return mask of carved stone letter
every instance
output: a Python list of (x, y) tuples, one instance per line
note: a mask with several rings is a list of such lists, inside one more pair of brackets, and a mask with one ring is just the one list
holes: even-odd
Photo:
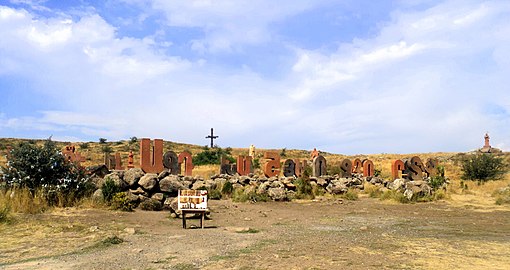
[(352, 172), (356, 174), (357, 174), (361, 173), (362, 163), (360, 159), (357, 158), (352, 161)]
[(313, 159), (313, 161), (312, 176), (317, 177), (321, 176), (326, 174), (326, 170), (327, 168), (326, 163), (326, 159), (321, 155), (318, 156)]
[(408, 180), (422, 180), (423, 178), (422, 173), (423, 175), (423, 164), (421, 160), (418, 156), (415, 156), (405, 162), (405, 167), (407, 175)]
[(399, 178), (399, 172), (403, 172), (405, 170), (405, 166), (403, 161), (399, 159), (393, 161), (391, 167), (391, 171), (392, 179), (394, 180), (398, 178)]
[(438, 160), (433, 158), (429, 158), (426, 163), (425, 166), (425, 171), (428, 177), (432, 177), (437, 175), (438, 171), (437, 168), (438, 164)]
[(192, 176), (192, 171), (194, 167), (192, 160), (192, 155), (188, 152), (183, 152), (179, 154), (178, 159), (178, 164), (179, 170), (181, 166), (180, 166), (184, 161), (185, 167), (185, 171), (184, 175), (188, 176)]
[(290, 177), (295, 175), (296, 173), (296, 164), (293, 160), (289, 159), (288, 159), (284, 161), (283, 175), (286, 177)]
[(374, 176), (375, 172), (375, 170), (373, 162), (370, 160), (366, 159), (362, 161), (363, 169), (363, 176), (366, 177), (370, 176)]
[(269, 159), (265, 165), (264, 168), (264, 173), (266, 177), (269, 177), (278, 176), (280, 172), (280, 157), (278, 153), (274, 152), (268, 152), (264, 153), (264, 159)]
[(115, 170), (123, 170), (124, 168), (122, 166), (122, 161), (121, 156), (119, 152), (116, 152), (115, 157)]
[(230, 164), (230, 161), (223, 156), (221, 158), (220, 170), (220, 174), (224, 174), (233, 175), (235, 174), (235, 165)]
[(351, 177), (352, 177), (353, 164), (349, 159), (345, 159), (341, 162), (340, 167), (341, 171), (341, 175), (340, 176), (344, 178)]
[(239, 155), (237, 159), (237, 173), (242, 176), (248, 175), (248, 174), (253, 172), (252, 160), (252, 156), (243, 156)]
[(164, 170), (163, 163), (163, 139), (155, 139), (153, 148), (151, 145), (151, 140), (146, 138), (140, 140), (140, 166), (142, 170), (146, 173), (159, 173)]
[(164, 154), (163, 159), (163, 163), (164, 167), (170, 171), (170, 174), (174, 175), (178, 175), (180, 172), (179, 160), (177, 155), (175, 152), (171, 151), (168, 151)]
[(297, 159), (294, 160), (295, 166), (295, 174), (297, 177), (301, 177), (305, 170), (307, 165), (307, 161), (305, 160), (301, 161)]

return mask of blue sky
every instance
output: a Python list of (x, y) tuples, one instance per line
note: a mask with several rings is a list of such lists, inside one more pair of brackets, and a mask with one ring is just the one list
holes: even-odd
[(204, 145), (210, 128), (215, 128), (220, 146), (242, 147), (314, 149), (345, 154), (370, 153), (406, 153), (473, 150), (483, 145), (483, 134), (489, 130), (492, 146), (510, 150), (510, 1), (439, 1), (417, 0), (402, 1), (336, 0), (225, 1), (219, 0), (108, 0), (104, 1), (2, 0), (0, 7), (0, 137), (47, 138), (70, 141), (96, 141), (101, 137), (114, 141), (137, 136)]

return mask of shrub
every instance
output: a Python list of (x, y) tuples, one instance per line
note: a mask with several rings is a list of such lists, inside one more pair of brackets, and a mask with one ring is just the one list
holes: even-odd
[(383, 193), (380, 189), (380, 188), (372, 184), (368, 183), (364, 185), (364, 193), (368, 194), (370, 198), (380, 198)]
[(204, 147), (204, 151), (198, 154), (193, 157), (193, 163), (196, 165), (219, 164), (220, 164), (222, 155), (223, 156), (224, 156), (232, 163), (236, 163), (235, 159), (231, 156), (231, 148), (223, 149), (218, 147), (212, 148), (208, 148), (208, 146)]
[(305, 177), (301, 177), (297, 179), (293, 182), (296, 187), (296, 198), (299, 199), (314, 199), (315, 197), (312, 186), (310, 183), (309, 179), (306, 175)]
[(246, 193), (245, 194), (244, 189), (240, 188), (242, 189), (238, 189), (234, 190), (233, 194), (232, 199), (235, 202), (248, 202), (246, 201), (255, 202), (265, 202), (270, 201), (269, 195), (265, 194), (258, 194), (254, 191)]
[(347, 200), (358, 200), (358, 195), (356, 191), (352, 189), (348, 189), (346, 193), (342, 194), (343, 195), (339, 196)]
[(105, 144), (107, 141), (107, 139), (105, 138), (99, 138), (99, 143), (101, 144)]
[(447, 180), (445, 177), (445, 170), (444, 166), (438, 166), (437, 169), (438, 173), (437, 175), (430, 178), (429, 183), (430, 187), (434, 190), (436, 190), (442, 187), (447, 181)]
[(253, 168), (255, 169), (259, 169), (260, 167), (260, 162), (259, 158), (254, 158), (253, 161)]
[(119, 186), (111, 179), (108, 177), (106, 177), (105, 181), (103, 184), (101, 189), (102, 189), (103, 198), (106, 203), (111, 203), (112, 200), (115, 194), (119, 193), (121, 190)]
[(489, 180), (496, 180), (501, 179), (504, 174), (508, 171), (508, 169), (502, 158), (491, 154), (476, 154), (478, 155), (473, 155), (462, 160), (462, 170), (463, 172), (462, 179), (467, 180), (476, 180), (480, 182), (485, 182)]
[(3, 173), (0, 177), (0, 182), (3, 181), (8, 188), (27, 188), (30, 192), (32, 197), (36, 195), (36, 191), (41, 191), (51, 206), (59, 203), (63, 206), (67, 206), (72, 204), (78, 199), (91, 194), (93, 190), (92, 184), (86, 176), (84, 170), (75, 164), (67, 160), (61, 153), (54, 142), (48, 139), (43, 146), (23, 142), (12, 148), (10, 158), (9, 156), (6, 167), (1, 169)]
[(510, 204), (510, 186), (507, 187), (502, 189), (501, 189), (495, 192), (494, 191), (493, 197), (497, 198), (496, 199), (496, 204), (499, 205), (506, 204)]
[(119, 192), (114, 195), (111, 201), (111, 205), (112, 209), (117, 210), (126, 211), (124, 212), (129, 212), (133, 211), (134, 206), (130, 201), (126, 193), (122, 192)]
[(233, 192), (234, 188), (232, 183), (228, 181), (226, 181), (223, 185), (221, 191), (222, 194), (227, 196), (231, 196)]
[(208, 191), (208, 199), (213, 200), (220, 200), (222, 198), (222, 194), (220, 190), (216, 189), (211, 189), (209, 190)]
[(11, 210), (9, 206), (7, 205), (2, 205), (4, 206), (0, 206), (0, 223), (5, 223), (9, 221), (10, 219), (10, 214)]
[(88, 149), (89, 148), (89, 144), (86, 142), (79, 144), (80, 149)]

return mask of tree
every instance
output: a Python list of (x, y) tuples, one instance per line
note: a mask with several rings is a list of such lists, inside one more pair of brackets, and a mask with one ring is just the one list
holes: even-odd
[(72, 192), (75, 197), (80, 197), (89, 191), (90, 184), (85, 176), (83, 169), (66, 159), (57, 147), (55, 143), (48, 139), (43, 146), (39, 146), (25, 142), (23, 142), (12, 148), (6, 167), (2, 168), (3, 174), (0, 178), (8, 185), (6, 186), (28, 188), (33, 194), (36, 189), (43, 189), (46, 194), (58, 192), (68, 193)]
[(492, 154), (478, 154), (465, 158), (462, 162), (462, 170), (463, 172), (462, 179), (467, 180), (476, 180), (480, 182), (484, 182), (490, 180), (497, 180), (502, 178), (507, 172), (508, 168), (504, 162), (503, 158), (496, 156)]
[(99, 143), (101, 144), (105, 144), (107, 141), (107, 139), (105, 138), (99, 138)]

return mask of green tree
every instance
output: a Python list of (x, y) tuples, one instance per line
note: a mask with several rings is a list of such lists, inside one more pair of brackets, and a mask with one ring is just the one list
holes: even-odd
[(485, 182), (489, 180), (497, 180), (502, 178), (506, 174), (508, 170), (507, 166), (502, 158), (492, 154), (475, 154), (477, 155), (472, 155), (462, 160), (462, 170), (463, 172), (462, 179), (467, 180), (475, 180), (481, 182)]
[(232, 163), (236, 161), (235, 160), (231, 155), (231, 153), (232, 149), (230, 148), (223, 149), (219, 147), (210, 148), (206, 146), (205, 146), (203, 151), (193, 157), (193, 163), (196, 165), (216, 164), (220, 164), (221, 160), (221, 157), (224, 156)]
[(8, 187), (17, 187), (28, 188), (33, 194), (38, 187), (42, 189), (48, 194), (58, 192), (65, 194), (73, 193), (73, 197), (77, 198), (81, 197), (87, 193), (91, 192), (91, 184), (85, 176), (84, 170), (64, 157), (54, 142), (48, 139), (43, 146), (23, 142), (12, 148), (6, 167), (2, 169), (3, 173), (0, 177)]

